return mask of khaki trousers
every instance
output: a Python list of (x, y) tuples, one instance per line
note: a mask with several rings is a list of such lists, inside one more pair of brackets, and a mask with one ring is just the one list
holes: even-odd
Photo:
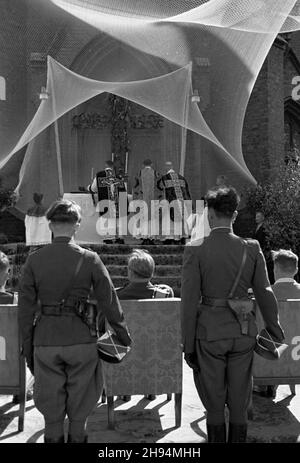
[(69, 417), (69, 434), (75, 437), (81, 438), (85, 432), (86, 421), (98, 401), (103, 388), (103, 378), (101, 362), (99, 359), (95, 343), (66, 346), (37, 346), (34, 350), (34, 366), (35, 372), (34, 399), (37, 409), (44, 415), (45, 423), (45, 436), (51, 438), (57, 438), (63, 435), (65, 417)]
[(230, 423), (242, 424), (247, 422), (247, 410), (251, 393), (252, 381), (253, 350), (255, 345), (255, 337), (243, 336), (238, 338), (214, 341), (196, 340), (196, 351), (200, 372), (194, 372), (194, 379), (197, 390), (201, 400), (207, 411), (207, 423), (213, 425), (223, 424), (225, 420), (224, 413), (226, 403), (230, 411)]

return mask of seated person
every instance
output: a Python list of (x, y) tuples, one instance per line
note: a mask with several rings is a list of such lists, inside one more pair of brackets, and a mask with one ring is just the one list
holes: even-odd
[(275, 295), (278, 300), (295, 299), (300, 299), (300, 284), (297, 283), (294, 278), (298, 271), (298, 256), (290, 250), (285, 250), (281, 249), (278, 251), (272, 251), (272, 255), (274, 263), (274, 270), (275, 282), (272, 288)]
[(167, 285), (153, 285), (150, 280), (153, 276), (155, 268), (155, 262), (149, 252), (141, 249), (134, 249), (129, 257), (128, 264), (128, 275), (129, 283), (123, 287), (117, 289), (117, 294), (120, 300), (141, 299), (163, 298), (170, 297), (174, 297), (173, 289)]
[(10, 265), (9, 260), (5, 253), (1, 252), (0, 253), (0, 304), (16, 304), (17, 302), (17, 293), (11, 292), (6, 289), (6, 285), (9, 278), (10, 270)]
[[(155, 262), (149, 252), (141, 249), (134, 249), (129, 257), (128, 264), (128, 274), (129, 284), (117, 289), (117, 294), (120, 300), (141, 299), (164, 298), (174, 297), (174, 293), (171, 287), (167, 285), (153, 285), (150, 281), (153, 276), (155, 268)], [(157, 397), (152, 394), (145, 396), (149, 400), (153, 400)], [(126, 401), (130, 400), (130, 396), (121, 396), (122, 399)]]
[[(9, 278), (10, 270), (10, 265), (9, 260), (5, 253), (0, 251), (0, 305), (13, 304), (18, 304), (18, 293), (9, 291), (6, 289), (6, 285)], [(29, 380), (27, 383), (27, 389), (28, 387), (26, 398), (27, 400), (31, 400), (33, 396), (32, 389), (32, 376), (29, 372)], [(19, 396), (14, 394), (13, 399), (13, 403), (19, 403)]]
[[(289, 299), (300, 299), (300, 285), (295, 281), (294, 277), (298, 272), (298, 256), (290, 250), (281, 249), (278, 251), (272, 251), (272, 256), (274, 264), (274, 272), (275, 282), (272, 286), (273, 291), (278, 301), (283, 301)], [(255, 386), (254, 391), (259, 393), (261, 395), (268, 397), (275, 397), (277, 388), (277, 386), (273, 385), (266, 386), (260, 385), (262, 386)], [(290, 385), (291, 391), (294, 391), (294, 387)]]

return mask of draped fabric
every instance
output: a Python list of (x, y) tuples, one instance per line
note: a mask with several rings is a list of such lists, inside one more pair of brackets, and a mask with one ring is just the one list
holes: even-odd
[[(188, 167), (202, 184), (211, 183), (216, 172), (226, 175), (232, 185), (240, 188), (255, 181), (244, 160), (241, 141), (245, 111), (258, 74), (277, 34), (300, 29), (300, 2), (295, 0), (168, 0), (142, 0), (138, 1), (124, 0), (51, 0), (43, 2), (32, 0), (30, 13), (37, 18), (35, 22), (26, 17), (18, 26), (28, 39), (31, 51), (39, 50), (48, 55), (46, 90), (49, 97), (42, 101), (31, 121), (25, 119), (15, 129), (15, 140), (0, 151), (0, 175), (17, 165), (22, 148), (28, 147), (21, 167), (17, 191), (20, 195), (19, 209), (25, 211), (28, 206), (28, 197), (42, 185), (45, 201), (54, 199), (71, 184), (71, 176), (79, 167), (76, 159), (68, 163), (66, 159), (66, 129), (73, 133), (70, 124), (72, 110), (100, 94), (111, 93), (146, 108), (174, 124), (195, 134), (194, 164), (202, 167), (193, 172), (193, 165)], [(104, 42), (102, 52), (95, 55), (95, 63), (93, 68), (92, 43), (101, 36)], [(68, 114), (67, 126), (55, 125), (56, 120)], [(137, 56), (136, 65), (132, 65), (129, 56)], [(86, 73), (84, 65), (89, 60), (90, 70)], [(199, 90), (200, 102), (195, 97), (195, 89)], [(97, 58), (100, 64), (95, 72)], [(171, 136), (166, 142), (172, 144)], [(176, 157), (185, 156), (184, 148), (181, 155)]]

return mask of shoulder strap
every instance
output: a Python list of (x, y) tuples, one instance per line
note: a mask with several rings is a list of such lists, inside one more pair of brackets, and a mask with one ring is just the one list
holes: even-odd
[(234, 294), (241, 277), (244, 266), (246, 261), (247, 255), (247, 246), (244, 240), (242, 240), (243, 246), (243, 255), (241, 264), (237, 275), (231, 290), (229, 295), (228, 297), (229, 299), (233, 297)]
[(65, 289), (61, 298), (61, 302), (65, 301), (68, 298), (70, 290), (71, 290), (75, 280), (78, 274), (83, 263), (85, 252), (85, 250), (81, 255), (78, 262), (73, 275), (68, 285)]

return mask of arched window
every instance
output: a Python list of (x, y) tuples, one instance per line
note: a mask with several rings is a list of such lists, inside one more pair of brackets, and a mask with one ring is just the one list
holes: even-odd
[(6, 100), (6, 82), (4, 77), (0, 76), (0, 100)]

